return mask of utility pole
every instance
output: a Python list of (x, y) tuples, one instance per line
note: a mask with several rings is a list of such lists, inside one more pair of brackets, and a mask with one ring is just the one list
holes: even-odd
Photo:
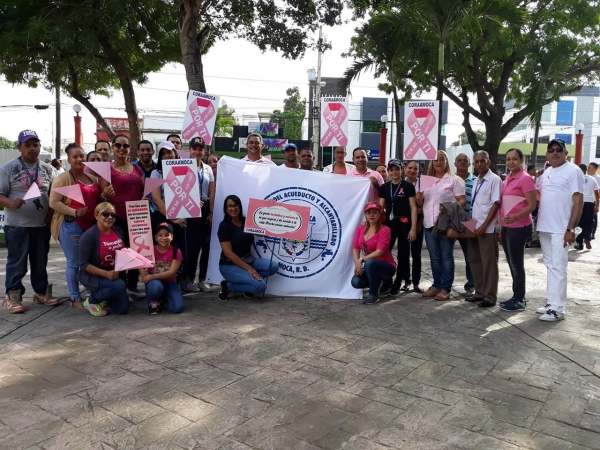
[(55, 86), (55, 102), (56, 120), (55, 149), (55, 157), (60, 159), (61, 151), (60, 147), (61, 145), (61, 116), (60, 93), (60, 85), (57, 83)]
[(322, 27), (319, 27), (318, 53), (317, 76), (315, 91), (313, 118), (313, 153), (318, 164), (321, 168), (323, 164), (323, 157), (320, 145), (320, 139), (321, 99), (321, 71), (323, 51), (322, 38)]

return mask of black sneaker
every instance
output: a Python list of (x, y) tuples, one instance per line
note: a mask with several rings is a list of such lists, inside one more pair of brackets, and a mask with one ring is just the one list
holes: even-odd
[(227, 286), (227, 280), (222, 280), (220, 284), (220, 290), (218, 294), (218, 296), (219, 300), (226, 301), (228, 300), (228, 295), (230, 291), (228, 287)]
[(392, 283), (392, 279), (383, 281), (383, 283), (380, 288), (379, 295), (382, 296), (386, 296), (390, 294)]
[(250, 292), (243, 292), (243, 296), (246, 298), (251, 299), (249, 298), (254, 298), (255, 294)]
[(160, 311), (160, 309), (159, 302), (151, 302), (149, 305), (148, 310), (149, 308), (149, 314), (151, 315), (155, 315), (159, 313)]
[(370, 295), (363, 301), (363, 304), (367, 305), (374, 304), (380, 301), (380, 298), (378, 297), (374, 297)]
[(400, 290), (400, 286), (399, 285), (393, 284), (389, 292), (389, 295), (394, 296), (398, 296)]
[(502, 306), (511, 302), (514, 300), (515, 300), (513, 296), (512, 298), (509, 298), (511, 299), (505, 301), (499, 302), (500, 306)]
[(511, 300), (502, 304), (501, 305), (501, 310), (506, 311), (524, 311), (526, 307), (526, 306), (525, 302), (516, 300), (517, 299), (511, 299)]

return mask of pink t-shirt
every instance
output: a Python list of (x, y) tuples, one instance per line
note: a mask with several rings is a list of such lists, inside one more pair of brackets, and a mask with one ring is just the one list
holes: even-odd
[(424, 228), (430, 228), (434, 226), (439, 215), (439, 207), (441, 203), (450, 202), (455, 202), (456, 196), (465, 196), (465, 186), (463, 181), (457, 177), (450, 174), (445, 174), (438, 182), (426, 189), (423, 193), (424, 197), (423, 210), (424, 217), (423, 224)]
[[(536, 190), (535, 181), (522, 169), (515, 177), (512, 173), (507, 176), (502, 186), (502, 197), (509, 195), (522, 197), (525, 199), (525, 193), (531, 192)], [(502, 226), (508, 228), (521, 228), (532, 224), (532, 218), (530, 214), (523, 218), (510, 224), (502, 223)], [(525, 200), (516, 205), (510, 210), (508, 215), (513, 216), (519, 213), (528, 206), (526, 200)], [(507, 215), (502, 204), (499, 211), (500, 219), (504, 219)]]
[[(367, 168), (367, 170), (364, 174), (359, 172), (355, 168), (346, 174), (350, 176), (355, 176), (369, 179), (372, 175), (377, 179), (379, 187), (380, 186), (385, 183), (381, 175), (376, 171)], [(379, 198), (378, 187), (374, 187), (371, 183), (368, 202), (378, 202)]]
[(122, 240), (115, 231), (111, 229), (109, 234), (107, 235), (101, 232), (99, 233), (100, 237), (100, 243), (99, 256), (101, 263), (101, 268), (108, 270), (113, 270), (115, 262), (115, 255), (116, 251), (125, 247), (125, 246)]
[[(173, 259), (181, 261), (183, 258), (180, 250), (178, 248), (176, 251), (175, 258), (173, 258), (173, 249), (169, 248), (165, 253), (161, 253), (158, 249), (158, 245), (154, 246), (155, 266), (153, 269), (149, 269), (147, 273), (153, 274), (157, 274), (165, 272), (170, 270)], [(172, 283), (176, 282), (176, 276), (164, 280), (160, 280), (166, 283)]]
[(142, 197), (144, 187), (143, 174), (142, 170), (138, 165), (133, 165), (133, 170), (130, 175), (116, 170), (111, 164), (111, 183), (116, 194), (110, 198), (110, 203), (112, 203), (115, 209), (117, 216), (123, 219), (126, 219), (126, 211), (125, 202), (130, 201), (140, 200)]
[(353, 249), (362, 250), (364, 255), (368, 255), (376, 250), (381, 250), (385, 253), (375, 259), (386, 262), (396, 267), (396, 263), (389, 249), (389, 245), (391, 240), (391, 231), (387, 226), (382, 225), (378, 232), (365, 241), (365, 227), (361, 224), (356, 230), (353, 242)]

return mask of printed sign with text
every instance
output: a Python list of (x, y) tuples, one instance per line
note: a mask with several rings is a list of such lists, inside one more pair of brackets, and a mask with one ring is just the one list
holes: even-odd
[(126, 211), (129, 233), (130, 248), (153, 263), (154, 263), (153, 234), (150, 217), (149, 204), (148, 200), (139, 200), (126, 202)]
[(430, 101), (412, 100), (405, 103), (404, 115), (405, 119), (404, 130), (404, 160), (437, 160), (439, 115), (439, 101)]
[(320, 127), (321, 131), (320, 142), (322, 146), (348, 146), (348, 103), (346, 97), (325, 97), (321, 99), (321, 120)]
[(183, 139), (189, 140), (197, 136), (201, 137), (208, 146), (212, 143), (213, 136), (220, 97), (192, 90), (189, 90), (188, 99), (183, 125), (182, 134)]
[(307, 235), (311, 209), (308, 207), (251, 198), (249, 200), (244, 231), (248, 233), (265, 236), (270, 236), (284, 238), (292, 240), (303, 241), (307, 240)]
[(164, 178), (166, 181), (164, 188), (166, 215), (168, 219), (188, 218), (201, 216), (200, 199), (197, 170), (196, 159), (168, 159), (163, 161)]

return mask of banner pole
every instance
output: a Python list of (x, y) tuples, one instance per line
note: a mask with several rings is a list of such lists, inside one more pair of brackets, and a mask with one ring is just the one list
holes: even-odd
[[(264, 298), (268, 284), (269, 277), (268, 275), (265, 279), (265, 290), (262, 294), (259, 301), (262, 303), (264, 302)], [(269, 271), (273, 260), (275, 248), (275, 244), (274, 242), (273, 247), (271, 254), (269, 266)], [(281, 238), (277, 238), (279, 239), (278, 243), (280, 243)]]

